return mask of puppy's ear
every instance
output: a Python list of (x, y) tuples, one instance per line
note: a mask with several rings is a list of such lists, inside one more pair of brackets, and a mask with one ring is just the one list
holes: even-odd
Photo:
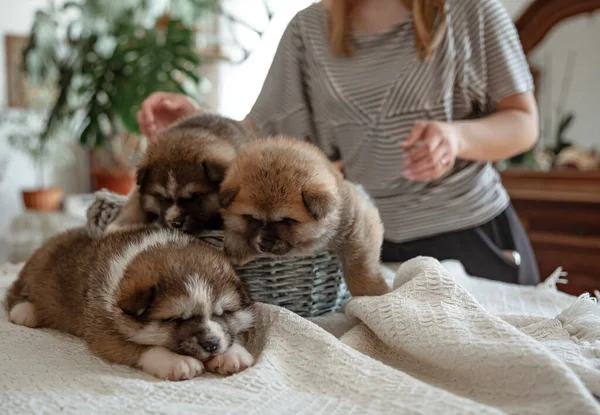
[[(149, 287), (130, 285), (130, 287), (123, 287), (121, 296), (118, 302), (118, 305), (125, 314), (135, 318), (140, 318), (149, 310), (156, 295), (158, 287), (154, 285)], [(127, 289), (131, 287), (132, 289)]]
[(314, 186), (310, 186), (302, 189), (302, 199), (312, 218), (316, 220), (319, 220), (325, 217), (333, 211), (335, 207), (335, 202), (334, 195), (320, 187)]
[(238, 187), (234, 188), (222, 188), (219, 193), (219, 201), (221, 205), (222, 208), (228, 208), (232, 203), (237, 195), (239, 191)]
[(240, 305), (245, 308), (251, 306), (254, 302), (251, 297), (247, 290), (244, 288), (240, 290)]
[(149, 172), (149, 168), (147, 167), (141, 166), (137, 169), (136, 176), (136, 183), (138, 186), (142, 186), (145, 181), (147, 177)]
[(205, 161), (202, 163), (206, 176), (210, 181), (214, 183), (219, 184), (223, 181), (229, 163), (226, 163), (222, 161), (216, 160), (212, 160), (208, 161)]

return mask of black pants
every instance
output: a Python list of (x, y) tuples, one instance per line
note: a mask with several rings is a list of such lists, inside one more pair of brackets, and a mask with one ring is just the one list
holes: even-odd
[[(533, 285), (539, 283), (539, 273), (534, 254), (527, 235), (511, 205), (506, 210), (491, 221), (480, 226), (460, 231), (447, 233), (419, 240), (400, 243), (384, 241), (382, 249), (382, 262), (403, 262), (418, 256), (427, 256), (442, 260), (451, 259), (460, 260), (469, 275), (511, 283), (527, 285)], [(511, 259), (507, 258), (503, 251), (516, 251), (520, 257), (519, 266)]]

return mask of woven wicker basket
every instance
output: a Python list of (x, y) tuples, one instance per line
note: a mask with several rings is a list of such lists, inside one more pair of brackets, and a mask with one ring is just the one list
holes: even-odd
[[(322, 252), (315, 255), (277, 258), (267, 257), (258, 258), (243, 266), (237, 268), (238, 274), (246, 284), (252, 297), (256, 301), (279, 306), (305, 317), (313, 317), (337, 310), (351, 297), (344, 281), (339, 260), (332, 252)], [(96, 192), (94, 201), (87, 210), (88, 226), (92, 235), (100, 235), (114, 218), (125, 201), (124, 197), (104, 191)], [(223, 239), (223, 231), (212, 231), (199, 235), (200, 239), (218, 249), (222, 249)]]

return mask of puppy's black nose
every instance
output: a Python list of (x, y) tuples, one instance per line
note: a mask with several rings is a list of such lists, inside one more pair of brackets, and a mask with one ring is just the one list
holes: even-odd
[(183, 220), (179, 219), (177, 219), (169, 222), (172, 227), (175, 228), (179, 229), (180, 228), (183, 226)]
[(261, 251), (266, 252), (270, 252), (273, 248), (274, 247), (276, 242), (275, 239), (269, 238), (262, 238), (259, 246)]
[(215, 351), (219, 348), (219, 344), (220, 342), (218, 338), (217, 337), (213, 337), (208, 339), (201, 342), (200, 341), (200, 346), (207, 352), (211, 353)]

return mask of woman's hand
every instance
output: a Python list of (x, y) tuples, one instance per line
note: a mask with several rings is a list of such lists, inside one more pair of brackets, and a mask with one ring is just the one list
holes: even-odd
[(510, 95), (501, 99), (497, 104), (495, 112), (480, 119), (457, 121), (452, 123), (442, 122), (422, 122), (415, 125), (402, 147), (407, 151), (403, 173), (407, 178), (417, 181), (429, 181), (440, 177), (452, 167), (456, 159), (490, 162), (498, 161), (521, 154), (534, 146), (538, 137), (538, 111), (535, 97), (532, 92), (527, 92)]
[(159, 131), (181, 118), (192, 114), (199, 111), (200, 107), (189, 98), (183, 94), (160, 92), (154, 92), (141, 104), (141, 109), (137, 115), (137, 121), (141, 132), (150, 139)]
[(401, 146), (407, 152), (404, 158), (404, 165), (402, 171), (403, 175), (411, 180), (418, 181), (430, 181), (440, 177), (452, 168), (459, 153), (461, 145), (460, 137), (457, 131), (451, 123), (441, 122), (428, 122), (416, 123), (405, 141)]

